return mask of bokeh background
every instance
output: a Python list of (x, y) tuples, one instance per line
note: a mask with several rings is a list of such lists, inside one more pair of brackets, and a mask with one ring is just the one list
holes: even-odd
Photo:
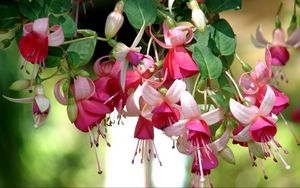
[[(140, 164), (138, 155), (135, 164), (131, 165), (131, 161), (137, 141), (132, 138), (136, 119), (124, 119), (125, 125), (115, 125), (108, 128), (109, 137), (112, 147), (108, 148), (102, 141), (98, 149), (104, 172), (102, 175), (98, 175), (93, 151), (90, 147), (88, 135), (80, 132), (68, 121), (65, 107), (57, 103), (54, 98), (53, 91), (55, 80), (47, 83), (47, 95), (51, 100), (51, 111), (46, 124), (38, 129), (34, 129), (31, 113), (31, 105), (16, 104), (10, 103), (0, 96), (0, 187), (23, 187), (27, 186), (34, 187), (56, 187), (60, 186), (77, 187), (141, 187), (145, 186), (166, 187), (181, 187), (190, 185), (190, 158), (171, 149), (172, 142), (160, 132), (156, 132), (155, 142), (163, 164), (161, 168), (156, 160), (151, 163)], [(279, 129), (277, 137), (280, 142), (290, 153), (284, 157), (291, 166), (291, 170), (286, 170), (281, 162), (275, 163), (270, 159), (263, 161), (269, 178), (265, 180), (260, 168), (252, 168), (248, 154), (248, 150), (234, 145), (230, 145), (236, 157), (236, 165), (227, 164), (220, 159), (219, 167), (212, 172), (211, 178), (215, 187), (300, 187), (300, 149), (279, 117)], [(267, 38), (271, 40), (271, 34), (274, 27), (274, 21), (277, 10), (281, 1), (277, 0), (244, 0), (242, 10), (222, 13), (221, 17), (227, 18), (237, 36), (237, 53), (244, 61), (254, 66), (258, 59), (264, 59), (264, 50), (255, 48), (250, 42), (250, 35), (255, 33), (256, 27), (261, 24)], [(8, 87), (13, 81), (28, 76), (18, 69), (23, 61), (19, 54), (15, 41), (9, 48), (0, 51), (0, 94), (17, 97), (28, 96), (27, 93), (17, 93), (9, 91)], [(290, 106), (283, 115), (289, 120), (291, 112), (300, 105), (299, 91), (300, 87), (300, 63), (299, 50), (291, 50), (291, 58), (284, 70), (289, 79), (288, 85), (282, 82), (279, 86), (290, 98)], [(82, 8), (80, 15), (80, 27), (94, 29), (103, 37), (103, 28), (106, 17), (113, 8), (116, 1), (94, 0), (95, 8), (91, 8), (87, 0), (87, 16), (83, 17)], [(283, 27), (287, 28), (293, 9), (293, 0), (282, 0), (283, 7), (280, 15)], [(126, 22), (120, 33), (123, 42), (130, 44), (134, 38), (133, 30)], [(110, 49), (106, 44), (98, 43), (94, 59), (103, 55)], [(233, 64), (234, 75), (238, 76), (242, 71), (239, 62)], [(299, 125), (289, 121), (299, 138), (300, 130)], [(0, 38), (10, 34), (5, 32), (0, 32)]]

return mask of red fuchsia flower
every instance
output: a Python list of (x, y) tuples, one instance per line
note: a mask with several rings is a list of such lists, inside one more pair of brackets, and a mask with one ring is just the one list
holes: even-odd
[(155, 127), (159, 129), (163, 129), (173, 124), (179, 120), (180, 119), (180, 115), (179, 106), (175, 103), (178, 103), (181, 95), (186, 88), (186, 84), (183, 81), (179, 80), (175, 80), (174, 82), (168, 90), (163, 94), (158, 91), (152, 87), (149, 83), (145, 82), (142, 86), (142, 91), (141, 91), (143, 99), (144, 99), (148, 106), (144, 107), (145, 109), (144, 110), (145, 114), (151, 114), (151, 115), (148, 119), (152, 121)]
[[(250, 102), (252, 104), (256, 104), (254, 105), (260, 106), (265, 95), (267, 86), (272, 74), (271, 69), (271, 61), (270, 52), (269, 54), (267, 50), (266, 53), (266, 64), (265, 64), (260, 61), (258, 61), (256, 65), (255, 70), (249, 73), (245, 73), (240, 77), (239, 84), (246, 97)], [(270, 86), (271, 88), (275, 94), (275, 102), (272, 111), (272, 113), (276, 114), (276, 115), (280, 113), (288, 107), (289, 103), (289, 99), (285, 94), (275, 87), (271, 85)]]
[(289, 58), (289, 53), (286, 48), (298, 48), (300, 45), (300, 30), (299, 28), (293, 32), (287, 40), (285, 40), (285, 33), (283, 29), (281, 28), (275, 28), (273, 31), (273, 40), (272, 42), (268, 42), (263, 35), (262, 32), (261, 26), (259, 25), (256, 31), (256, 37), (251, 37), (254, 45), (259, 48), (266, 48), (268, 45), (270, 48), (270, 50), (272, 58), (272, 65), (279, 66), (283, 66), (288, 62)]
[[(111, 145), (107, 142), (105, 133), (104, 133), (100, 123), (105, 118), (106, 114), (111, 112), (110, 108), (105, 105), (98, 97), (95, 92), (95, 87), (93, 82), (91, 79), (79, 76), (77, 76), (73, 81), (73, 82), (70, 86), (70, 91), (74, 97), (76, 104), (77, 110), (76, 119), (74, 123), (79, 130), (83, 132), (89, 132), (91, 145), (94, 149), (97, 161), (98, 169), (98, 173), (101, 174), (102, 172), (100, 163), (96, 149), (96, 147), (98, 144), (99, 135), (101, 135), (109, 147)], [(64, 80), (65, 79), (60, 79), (57, 83), (55, 87), (55, 95), (57, 100), (63, 105), (67, 105), (70, 99), (65, 92), (64, 95), (61, 94), (60, 89)], [(97, 131), (98, 135), (96, 139), (92, 131), (93, 127), (97, 127)]]
[[(211, 111), (204, 114), (201, 114), (197, 104), (192, 95), (188, 92), (184, 91), (180, 97), (183, 119), (172, 125), (164, 129), (167, 136), (180, 136), (187, 135), (187, 141), (192, 145), (193, 149), (189, 149), (184, 151), (194, 151), (194, 161), (198, 162), (197, 169), (199, 168), (199, 170), (195, 170), (200, 174), (200, 182), (204, 184), (204, 178), (205, 172), (217, 167), (218, 162), (213, 151), (210, 146), (210, 132), (209, 125), (215, 124), (223, 119), (223, 114), (220, 109), (216, 109)], [(218, 146), (213, 146), (216, 148)]]
[[(169, 29), (166, 22), (164, 22), (163, 25), (164, 37), (165, 43), (160, 41), (150, 32), (152, 37), (160, 46), (169, 50), (164, 60), (163, 65), (163, 70), (168, 72), (168, 76), (173, 80), (177, 79), (186, 78), (198, 74), (199, 70), (196, 64), (192, 58), (191, 53), (187, 51), (184, 47), (184, 45), (190, 43), (193, 38), (193, 34), (190, 27), (183, 26), (179, 26), (172, 29)], [(188, 39), (186, 40), (185, 30), (189, 31), (188, 32)]]
[(44, 63), (45, 60), (48, 54), (48, 46), (57, 46), (61, 45), (64, 41), (64, 34), (61, 26), (57, 25), (55, 25), (49, 28), (48, 18), (40, 18), (32, 22), (28, 23), (23, 26), (23, 35), (20, 40), (19, 43), (19, 48), (21, 53), (25, 60), (32, 63), (33, 64), (39, 64)]
[[(141, 163), (143, 163), (144, 157), (145, 154), (147, 160), (150, 161), (151, 155), (153, 153), (154, 158), (157, 158), (160, 165), (162, 165), (157, 152), (156, 147), (154, 143), (154, 124), (150, 121), (144, 117), (142, 111), (145, 105), (145, 103), (141, 97), (141, 86), (139, 86), (134, 93), (131, 94), (128, 98), (126, 102), (126, 110), (125, 115), (129, 117), (138, 117), (138, 120), (136, 125), (134, 134), (134, 138), (137, 138), (138, 140), (132, 163), (134, 163), (134, 160), (139, 151), (140, 154), (141, 152)], [(152, 148), (155, 150), (152, 152)]]
[(230, 109), (234, 117), (241, 123), (245, 126), (243, 130), (241, 130), (238, 134), (233, 137), (233, 139), (239, 142), (245, 142), (254, 141), (260, 143), (262, 148), (264, 152), (264, 157), (269, 157), (270, 153), (277, 162), (272, 150), (277, 154), (284, 164), (287, 169), (291, 168), (290, 167), (283, 158), (279, 151), (280, 147), (286, 154), (286, 150), (282, 148), (282, 146), (276, 141), (274, 137), (277, 132), (276, 120), (271, 114), (272, 109), (275, 102), (275, 95), (273, 91), (270, 86), (266, 86), (267, 90), (262, 102), (259, 108), (253, 105), (247, 107), (243, 105), (232, 99), (230, 99)]
[[(236, 127), (233, 131), (233, 136), (235, 136), (239, 134), (244, 128), (245, 127), (241, 124), (239, 124), (238, 127)], [(238, 144), (243, 147), (248, 147), (248, 143), (247, 142), (243, 142), (237, 141), (233, 139), (232, 143), (234, 144)]]
[(44, 86), (40, 84), (38, 85), (36, 85), (34, 89), (35, 93), (35, 95), (31, 97), (25, 98), (21, 98), (17, 99), (4, 96), (3, 97), (12, 102), (19, 103), (32, 103), (32, 110), (34, 121), (34, 127), (37, 128), (44, 124), (45, 123), (49, 113), (50, 109), (50, 103), (49, 99), (45, 96), (45, 93)]

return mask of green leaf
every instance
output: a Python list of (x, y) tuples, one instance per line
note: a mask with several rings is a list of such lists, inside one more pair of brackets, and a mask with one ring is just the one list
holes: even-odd
[(75, 52), (79, 54), (80, 58), (80, 62), (78, 66), (82, 66), (88, 63), (91, 59), (94, 53), (94, 52), (96, 45), (97, 39), (95, 38), (87, 38), (87, 39), (70, 44), (67, 50), (69, 52)]
[(26, 0), (20, 0), (20, 4), (19, 7), (20, 11), (23, 15), (24, 16), (31, 20), (34, 20), (40, 17), (40, 13), (42, 12), (44, 3), (44, 0), (30, 0), (32, 1)]
[(221, 60), (214, 55), (208, 47), (202, 46), (195, 46), (193, 50), (193, 58), (196, 62), (199, 68), (202, 75), (202, 77), (207, 78), (207, 77), (211, 79), (216, 79), (221, 75), (222, 71), (222, 65)]
[(206, 0), (205, 3), (209, 11), (213, 13), (218, 13), (227, 10), (237, 10), (241, 9), (242, 4), (242, 0)]
[(76, 69), (80, 64), (80, 57), (78, 53), (70, 51), (71, 52), (67, 52), (67, 60), (72, 69)]
[(220, 106), (224, 111), (228, 111), (229, 109), (229, 103), (228, 103), (229, 101), (225, 99), (222, 95), (216, 94), (212, 94), (214, 95), (209, 95), (209, 97), (215, 100)]
[(233, 54), (226, 56), (221, 56), (221, 60), (223, 64), (223, 66), (227, 71), (229, 69), (232, 64), (234, 60), (235, 55), (235, 51)]
[(125, 3), (124, 7), (124, 11), (126, 14), (129, 21), (134, 28), (139, 29), (140, 29), (145, 21), (146, 26), (147, 25), (153, 24), (155, 22), (157, 15), (156, 5), (156, 1), (154, 0), (126, 0)]
[(223, 94), (229, 98), (232, 97), (234, 97), (234, 91), (230, 84), (230, 83), (226, 75), (223, 72), (223, 75), (222, 73), (218, 79), (219, 86)]
[(0, 4), (0, 29), (10, 29), (14, 27), (15, 27), (16, 23), (20, 22), (20, 14), (17, 6), (13, 5), (14, 4), (8, 5), (6, 5)]
[(60, 65), (63, 54), (63, 49), (59, 47), (49, 47), (48, 51), (48, 55), (45, 61), (46, 66), (47, 68), (51, 68), (56, 67)]
[(214, 38), (213, 36), (217, 49), (218, 49), (220, 54), (224, 56), (230, 55), (233, 54), (236, 48), (236, 40), (235, 35), (231, 27), (227, 21), (223, 19), (220, 19), (212, 24), (212, 28), (213, 26), (215, 30), (214, 34)]
[(49, 7), (50, 11), (51, 12), (55, 14), (64, 13), (70, 11), (72, 4), (71, 5), (70, 0), (52, 0), (50, 3)]
[(77, 27), (75, 23), (72, 18), (68, 15), (64, 15), (57, 17), (53, 15), (50, 15), (50, 25), (54, 25), (57, 24), (62, 26), (65, 38), (69, 38), (73, 37), (73, 36), (77, 29)]
[(296, 0), (296, 4), (300, 9), (300, 0)]

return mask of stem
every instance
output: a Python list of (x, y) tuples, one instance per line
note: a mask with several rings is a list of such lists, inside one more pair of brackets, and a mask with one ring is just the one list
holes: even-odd
[(283, 3), (281, 2), (277, 12), (276, 15), (277, 17), (280, 13), (282, 8)]
[(44, 81), (54, 77), (55, 76), (56, 76), (60, 69), (61, 68), (56, 68), (58, 69), (54, 72), (56, 73), (54, 73), (48, 77), (44, 78), (41, 78), (42, 81)]
[(158, 63), (159, 59), (157, 49), (155, 42), (152, 43), (155, 55), (155, 58)]
[(243, 101), (245, 101), (245, 100), (240, 91), (238, 86), (235, 81), (231, 75), (228, 71), (225, 71), (226, 74), (231, 81), (235, 88), (238, 94), (239, 98)]
[(95, 36), (90, 36), (88, 37), (80, 38), (72, 40), (66, 41), (61, 45), (64, 45), (69, 44), (82, 41), (89, 39), (95, 38)]
[(240, 63), (242, 65), (246, 63), (239, 57), (237, 53), (235, 53), (235, 56)]
[(101, 37), (97, 37), (97, 40), (102, 41), (107, 41), (109, 39)]
[(198, 81), (199, 83), (200, 77), (200, 73), (198, 73), (196, 80), (194, 84), (194, 86), (192, 92), (192, 96), (195, 97), (195, 93), (197, 88), (198, 83), (197, 85)]
[(294, 6), (293, 15), (296, 16), (296, 0), (294, 0)]

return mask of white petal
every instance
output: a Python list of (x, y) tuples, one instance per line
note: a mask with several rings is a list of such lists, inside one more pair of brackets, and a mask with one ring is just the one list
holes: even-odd
[(230, 109), (234, 117), (240, 122), (244, 124), (249, 124), (253, 119), (256, 115), (257, 114), (257, 110), (254, 108), (250, 108), (243, 105), (232, 99), (230, 99)]
[(33, 23), (33, 31), (43, 35), (47, 35), (49, 27), (48, 18), (39, 18), (41, 19), (36, 19)]
[(129, 64), (127, 60), (126, 60), (122, 62), (123, 64), (121, 70), (121, 78), (120, 82), (122, 90), (125, 91), (126, 76), (128, 65)]
[(275, 101), (275, 95), (272, 89), (273, 88), (269, 88), (271, 87), (267, 85), (267, 88), (266, 93), (262, 102), (259, 109), (260, 113), (265, 116), (269, 115), (269, 114), (271, 111), (274, 105)]
[(295, 30), (288, 39), (285, 43), (287, 46), (292, 47), (298, 48), (300, 45), (300, 28), (299, 28)]
[(131, 46), (131, 48), (133, 48), (137, 46), (142, 38), (143, 34), (144, 34), (145, 26), (145, 22), (144, 22), (139, 32)]
[(260, 24), (257, 28), (256, 33), (256, 40), (260, 43), (264, 45), (270, 44), (269, 43), (265, 38), (262, 33), (261, 25)]
[(180, 102), (179, 101), (182, 94), (186, 89), (186, 85), (184, 81), (180, 80), (175, 80), (174, 82), (168, 90), (166, 94), (166, 98), (167, 98), (169, 102), (174, 103)]
[(200, 116), (201, 114), (197, 104), (193, 97), (189, 92), (185, 91), (184, 91), (181, 96), (181, 104), (183, 116), (185, 119), (189, 119), (200, 118)]
[(32, 103), (34, 101), (34, 97), (22, 98), (14, 98), (8, 97), (3, 95), (3, 97), (9, 101), (17, 103)]
[(189, 120), (179, 120), (179, 121), (172, 125), (168, 127), (163, 130), (167, 136), (171, 137), (174, 136), (179, 136), (183, 134), (186, 130), (185, 125), (188, 121)]
[(215, 153), (216, 153), (222, 150), (227, 144), (230, 138), (230, 134), (232, 129), (233, 128), (227, 127), (225, 131), (222, 136), (210, 144), (211, 150), (212, 148)]
[(173, 14), (172, 11), (172, 7), (175, 0), (168, 0), (168, 8), (170, 13)]
[(206, 113), (201, 116), (204, 121), (205, 119), (205, 121), (208, 125), (212, 125), (222, 120), (224, 116), (222, 110), (221, 111), (218, 107), (217, 109), (215, 109)]
[(50, 106), (50, 102), (48, 98), (47, 97), (42, 95), (39, 95), (35, 97), (35, 101), (41, 113), (42, 113), (48, 110)]
[(62, 27), (58, 25), (56, 25), (52, 27), (49, 29), (54, 31), (48, 35), (48, 45), (51, 46), (57, 46), (61, 45), (64, 41), (64, 35)]
[(163, 97), (161, 93), (160, 93), (155, 89), (150, 86), (146, 81), (142, 86), (141, 93), (141, 94), (143, 98), (146, 102), (148, 104), (151, 106), (156, 106), (160, 105), (163, 101)]
[(141, 111), (140, 113), (140, 107), (139, 102), (141, 95), (141, 86), (139, 86), (136, 91), (129, 96), (126, 102), (126, 108), (127, 112), (124, 114), (127, 116), (136, 116), (140, 115)]
[(250, 126), (248, 126), (243, 129), (243, 130), (233, 137), (233, 139), (239, 142), (247, 142), (251, 140), (251, 139), (248, 133)]
[(152, 111), (154, 108), (147, 104), (146, 103), (143, 107), (141, 114), (144, 118), (150, 121), (152, 121), (152, 115), (153, 117)]

